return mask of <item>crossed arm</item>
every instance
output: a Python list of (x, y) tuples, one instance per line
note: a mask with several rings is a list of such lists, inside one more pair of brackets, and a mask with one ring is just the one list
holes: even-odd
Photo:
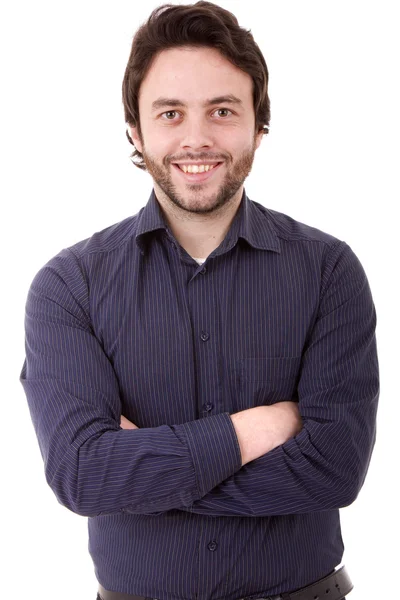
[[(186, 423), (139, 429), (122, 417), (119, 389), (113, 369), (91, 327), (88, 290), (78, 260), (65, 251), (43, 269), (34, 280), (28, 298), (26, 314), (27, 357), (21, 376), (45, 465), (46, 478), (61, 504), (83, 516), (119, 513), (157, 514), (176, 509), (211, 515), (261, 516), (319, 511), (345, 506), (353, 502), (364, 482), (375, 440), (377, 403), (379, 389), (375, 334), (375, 312), (367, 280), (358, 258), (343, 244), (330, 259), (330, 272), (326, 275), (317, 318), (303, 353), (298, 391), (299, 403), (287, 402), (253, 408), (231, 415), (224, 413)], [(80, 363), (90, 360), (90, 369), (81, 372)]]
[[(297, 402), (283, 401), (270, 406), (260, 406), (244, 410), (231, 415), (232, 422), (237, 436), (241, 453), (242, 466), (256, 459), (287, 441), (302, 430), (302, 421)], [(139, 429), (136, 425), (121, 414), (120, 427), (123, 429)]]
[(261, 516), (291, 514), (318, 511), (347, 506), (355, 500), (365, 480), (376, 437), (376, 417), (379, 393), (379, 380), (375, 333), (376, 315), (367, 279), (357, 258), (345, 244), (337, 256), (322, 297), (319, 314), (303, 354), (301, 376), (298, 388), (299, 403), (285, 401), (271, 406), (263, 406), (230, 415), (240, 446), (242, 467), (189, 506), (179, 506), (181, 510), (216, 516)]

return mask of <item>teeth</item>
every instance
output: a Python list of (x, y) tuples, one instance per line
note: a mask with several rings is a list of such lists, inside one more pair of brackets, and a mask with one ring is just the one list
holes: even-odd
[(186, 173), (200, 173), (207, 172), (215, 167), (217, 165), (177, 165)]

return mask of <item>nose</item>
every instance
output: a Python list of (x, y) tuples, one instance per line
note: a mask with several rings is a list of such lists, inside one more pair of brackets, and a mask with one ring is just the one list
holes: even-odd
[(180, 146), (183, 149), (197, 151), (203, 149), (212, 148), (214, 144), (212, 133), (212, 127), (203, 116), (187, 118), (181, 129), (182, 135)]

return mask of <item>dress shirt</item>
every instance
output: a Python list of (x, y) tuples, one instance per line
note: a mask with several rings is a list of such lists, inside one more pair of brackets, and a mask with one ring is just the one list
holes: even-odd
[[(367, 278), (357, 257), (347, 243), (251, 200), (244, 194), (226, 237), (201, 266), (178, 244), (167, 224), (153, 190), (147, 204), (138, 213), (61, 252), (37, 273), (29, 290), (26, 309), (26, 358), (21, 375), (45, 468), (46, 479), (61, 505), (88, 519), (89, 548), (98, 581), (108, 590), (168, 600), (233, 600), (246, 597), (254, 599), (300, 588), (326, 575), (341, 562), (344, 549), (338, 509), (354, 502), (363, 484), (376, 438), (376, 419), (379, 385), (375, 334), (376, 314)], [(303, 422), (301, 433), (242, 468), (240, 448), (230, 413), (285, 400), (297, 401)], [(120, 429), (121, 413), (137, 425), (139, 430)]]

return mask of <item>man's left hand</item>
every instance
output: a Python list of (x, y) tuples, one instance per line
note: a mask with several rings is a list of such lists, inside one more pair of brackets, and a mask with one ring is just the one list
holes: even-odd
[(127, 419), (127, 418), (122, 415), (121, 414), (120, 427), (123, 429), (138, 429), (138, 427), (133, 423)]

